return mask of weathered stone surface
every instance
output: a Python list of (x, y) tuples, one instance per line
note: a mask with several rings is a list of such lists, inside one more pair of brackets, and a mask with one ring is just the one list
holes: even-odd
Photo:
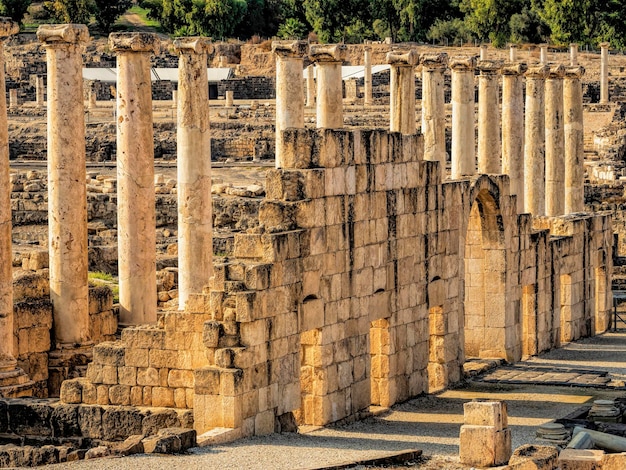
[(144, 439), (144, 435), (131, 435), (123, 442), (113, 447), (112, 450), (115, 454), (118, 454), (122, 456), (144, 453), (144, 448), (142, 440)]
[(131, 435), (142, 434), (142, 423), (143, 417), (140, 411), (133, 407), (106, 407), (102, 417), (102, 427), (103, 439), (112, 441), (124, 439)]

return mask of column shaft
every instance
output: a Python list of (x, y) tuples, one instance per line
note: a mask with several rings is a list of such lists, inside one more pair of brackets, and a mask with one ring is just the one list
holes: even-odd
[(120, 294), (120, 321), (123, 325), (156, 322), (156, 249), (153, 133), (151, 87), (150, 54), (158, 49), (157, 37), (148, 33), (112, 33), (110, 37), (111, 49), (117, 53), (117, 168), (118, 190), (118, 253)]
[(456, 179), (475, 174), (476, 170), (475, 145), (475, 93), (474, 78), (475, 60), (471, 58), (452, 58), (450, 64), (451, 70), (452, 116), (451, 178)]
[(521, 76), (526, 70), (526, 66), (522, 64), (508, 64), (502, 68), (503, 77), (502, 86), (502, 173), (510, 176), (510, 193), (517, 195), (517, 213), (524, 213), (524, 85)]
[(307, 98), (306, 107), (313, 107), (315, 104), (315, 66), (312, 64), (307, 67)]
[(43, 77), (36, 77), (36, 103), (37, 107), (41, 107), (44, 105), (45, 101), (45, 90), (44, 81)]
[(88, 31), (85, 25), (64, 25), (60, 26), (42, 26), (38, 31), (38, 37), (46, 46), (48, 78), (48, 212), (50, 295), (53, 306), (54, 330), (57, 343), (71, 345), (89, 342), (88, 256), (85, 137), (82, 67), (82, 44), (88, 40)]
[(342, 72), (342, 62), (345, 57), (345, 51), (346, 49), (344, 45), (316, 45), (311, 46), (310, 55), (317, 65), (317, 119), (316, 128), (329, 128), (334, 129), (343, 127), (343, 95)]
[(393, 51), (387, 54), (387, 62), (391, 65), (390, 80), (390, 128), (391, 132), (399, 132), (403, 134), (414, 134), (416, 129), (415, 120), (415, 77), (414, 68), (417, 62), (418, 58), (417, 54), (412, 50), (406, 53), (398, 52)]
[(500, 154), (501, 150), (500, 132), (499, 99), (499, 87), (498, 72), (501, 66), (501, 62), (491, 61), (480, 61), (478, 67), (480, 71), (479, 80), (478, 154), (478, 170), (479, 174), (500, 174), (502, 171)]
[(204, 286), (208, 285), (212, 270), (213, 251), (212, 228), (211, 164), (210, 143), (208, 81), (207, 72), (207, 51), (210, 46), (206, 38), (179, 38), (173, 43), (179, 55), (179, 64), (177, 130), (177, 190), (178, 212), (178, 274), (179, 308), (183, 310), (190, 294), (201, 293)]
[(372, 86), (372, 71), (371, 50), (371, 46), (365, 46), (364, 51), (364, 106), (371, 106), (373, 101)]
[(546, 112), (545, 121), (546, 147), (545, 151), (546, 167), (546, 216), (558, 216), (564, 214), (564, 154), (563, 75), (564, 69), (562, 65), (551, 67), (550, 73), (545, 83)]
[(566, 68), (563, 88), (564, 110), (564, 132), (565, 146), (564, 150), (565, 160), (565, 205), (564, 210), (565, 214), (584, 211), (584, 135), (583, 112), (583, 99), (581, 78), (585, 71), (583, 67)]
[(445, 120), (444, 97), (444, 82), (443, 73), (447, 64), (447, 54), (443, 53), (434, 55), (423, 55), (421, 59), (423, 87), (422, 94), (422, 133), (424, 137), (424, 160), (437, 161), (441, 162), (441, 170), (445, 172), (445, 159), (446, 155), (445, 148)]
[(548, 68), (544, 66), (533, 66), (526, 74), (526, 106), (524, 162), (525, 199), (524, 210), (535, 216), (541, 216), (545, 214), (545, 122), (544, 83)]
[(601, 60), (600, 83), (600, 103), (605, 104), (609, 102), (609, 89), (608, 91), (609, 83), (608, 79), (609, 71), (608, 73), (609, 57), (608, 53), (609, 49), (609, 43), (600, 43), (601, 51)]

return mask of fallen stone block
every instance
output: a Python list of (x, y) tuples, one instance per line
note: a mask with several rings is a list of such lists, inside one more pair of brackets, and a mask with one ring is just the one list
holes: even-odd
[(193, 429), (189, 429), (178, 427), (171, 428), (165, 428), (158, 431), (158, 436), (177, 436), (180, 441), (180, 451), (184, 451), (190, 448), (197, 446), (197, 432)]
[(181, 449), (181, 443), (180, 438), (176, 435), (164, 435), (160, 436), (154, 436), (143, 439), (144, 453), (153, 453), (170, 454), (179, 453)]
[(584, 449), (564, 449), (559, 455), (558, 463), (560, 467), (560, 470), (600, 470), (605, 451), (600, 450)]
[(540, 446), (530, 444), (519, 447), (515, 450), (509, 461), (510, 470), (552, 470), (556, 467), (559, 454), (558, 449), (552, 446)]
[(84, 459), (89, 459), (100, 458), (108, 456), (111, 453), (109, 448), (105, 446), (97, 446), (99, 447), (92, 448), (88, 450), (87, 451), (84, 456)]
[(202, 446), (218, 445), (231, 442), (241, 438), (242, 436), (241, 428), (234, 428), (216, 427), (198, 436), (197, 440), (198, 446), (204, 447)]
[(113, 447), (112, 451), (116, 454), (123, 456), (144, 453), (144, 448), (142, 440), (144, 439), (144, 435), (132, 435), (123, 442)]

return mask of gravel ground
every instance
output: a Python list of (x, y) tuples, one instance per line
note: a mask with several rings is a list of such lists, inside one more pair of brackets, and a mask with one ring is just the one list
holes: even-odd
[[(304, 433), (266, 436), (244, 439), (227, 445), (192, 449), (190, 454), (182, 456), (138, 456), (122, 458), (100, 459), (50, 466), (51, 469), (162, 469), (308, 469), (317, 468), (376, 457), (391, 451), (421, 449), (427, 458), (408, 463), (406, 467), (429, 469), (464, 468), (458, 464), (458, 437), (463, 418), (463, 403), (474, 398), (502, 399), (507, 402), (514, 448), (534, 441), (537, 426), (563, 416), (596, 399), (623, 396), (623, 391), (585, 388), (526, 385), (520, 386), (477, 383), (471, 383), (464, 387), (435, 395), (425, 395), (396, 406), (388, 413), (346, 426), (323, 428)], [(578, 342), (528, 361), (530, 363), (608, 370), (613, 374), (622, 375), (626, 369), (626, 333), (611, 333)]]

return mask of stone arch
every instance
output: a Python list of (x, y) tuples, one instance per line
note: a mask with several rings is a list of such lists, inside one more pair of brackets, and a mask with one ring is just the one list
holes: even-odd
[(505, 228), (500, 203), (500, 192), (497, 184), (487, 177), (481, 177), (471, 189), (469, 210), (465, 232), (464, 257), (464, 288), (463, 311), (463, 345), (465, 357), (479, 357), (508, 358), (511, 354), (507, 350), (507, 291)]

